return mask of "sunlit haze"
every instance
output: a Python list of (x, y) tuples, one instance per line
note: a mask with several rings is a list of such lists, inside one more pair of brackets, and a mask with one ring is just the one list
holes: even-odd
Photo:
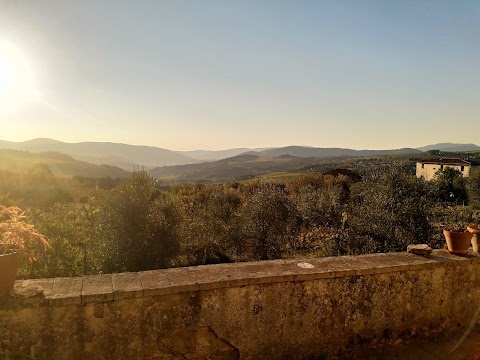
[(478, 132), (480, 116), (480, 1), (234, 1), (218, 0), (196, 1), (72, 1), (68, 0), (22, 1), (0, 0), (0, 139), (14, 141), (46, 137), (68, 142), (107, 141), (156, 146), (176, 150), (302, 145), (364, 149), (415, 147), (438, 142), (480, 143)]

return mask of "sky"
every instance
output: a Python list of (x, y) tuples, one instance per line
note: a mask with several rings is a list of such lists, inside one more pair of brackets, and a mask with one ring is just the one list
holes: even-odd
[(362, 149), (384, 149), (420, 146), (440, 142), (480, 143), (480, 1), (364, 0), (236, 0), (135, 0), (0, 0), (0, 139), (14, 141), (46, 137), (68, 142), (106, 141), (155, 146), (175, 150), (214, 149), (300, 145)]

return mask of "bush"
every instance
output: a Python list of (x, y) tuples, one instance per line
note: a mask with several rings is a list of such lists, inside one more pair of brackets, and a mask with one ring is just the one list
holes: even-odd
[(315, 182), (313, 177), (308, 177), (298, 179), (287, 185), (287, 189), (293, 189), (291, 197), (302, 220), (302, 227), (309, 229), (319, 226), (336, 227), (340, 227), (342, 223), (342, 215), (348, 202), (350, 195), (350, 189), (347, 179), (343, 177), (320, 176)]
[(256, 259), (261, 260), (265, 260), (279, 258), (286, 249), (289, 242), (296, 234), (298, 217), (295, 206), (288, 196), (283, 186), (266, 183), (260, 183), (248, 189), (240, 213), (242, 244), (251, 251), (251, 255)]
[(99, 253), (97, 268), (102, 272), (112, 272), (137, 271), (169, 267), (175, 264), (180, 250), (178, 231), (180, 220), (180, 215), (177, 205), (169, 194), (159, 191), (156, 187), (158, 182), (145, 171), (136, 171), (130, 178), (112, 190), (105, 193), (97, 200), (98, 212), (95, 226), (97, 241), (91, 251)]
[(437, 195), (438, 200), (448, 203), (463, 204), (468, 200), (467, 195), (465, 180), (463, 177), (461, 172), (455, 169), (446, 167), (446, 169), (437, 171), (433, 180), (432, 183), (434, 185)]
[(237, 256), (239, 232), (237, 211), (241, 204), (240, 198), (236, 189), (222, 186), (187, 185), (177, 188), (177, 197), (182, 209), (181, 236), (182, 253), (187, 265), (196, 265), (212, 263), (231, 262)]
[[(431, 232), (429, 217), (432, 201), (432, 192), (428, 183), (411, 175), (400, 164), (372, 171), (366, 175), (364, 182), (359, 184), (357, 189), (358, 193), (352, 201), (348, 215), (347, 228), (353, 253), (365, 252), (364, 243), (370, 244), (369, 252), (405, 251), (407, 245), (413, 243), (426, 243)], [(357, 239), (363, 239), (359, 246), (355, 246)]]
[(41, 256), (37, 257), (37, 261), (30, 264), (24, 263), (18, 272), (19, 278), (39, 278), (79, 276), (84, 275), (84, 268), (86, 264), (83, 254), (83, 245), (88, 241), (91, 229), (88, 224), (88, 220), (84, 216), (82, 212), (77, 209), (72, 205), (65, 205), (57, 204), (48, 211), (30, 208), (27, 213), (28, 219), (48, 240), (50, 246)]
[(476, 170), (478, 171), (473, 172), (468, 178), (466, 186), (467, 190), (468, 197), (468, 201), (470, 206), (475, 209), (480, 210), (480, 171)]

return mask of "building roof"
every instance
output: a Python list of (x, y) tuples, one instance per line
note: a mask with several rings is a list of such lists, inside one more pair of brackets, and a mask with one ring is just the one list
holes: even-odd
[(337, 169), (332, 170), (325, 173), (323, 174), (326, 175), (337, 176), (342, 175), (347, 177), (351, 180), (355, 182), (360, 181), (362, 180), (362, 176), (359, 174), (353, 171), (346, 169), (337, 168)]
[(419, 161), (420, 163), (425, 164), (429, 164), (450, 165), (462, 165), (460, 166), (468, 165), (466, 166), (473, 165), (480, 165), (480, 163), (476, 161), (472, 160), (467, 160), (459, 158), (441, 158), (439, 159), (427, 160), (423, 161)]

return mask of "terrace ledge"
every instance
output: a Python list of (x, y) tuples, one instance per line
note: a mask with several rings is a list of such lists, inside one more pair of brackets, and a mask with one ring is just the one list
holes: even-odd
[[(175, 294), (187, 292), (239, 287), (251, 285), (285, 282), (300, 282), (321, 279), (327, 279), (419, 270), (428, 268), (457, 266), (466, 262), (480, 263), (480, 257), (470, 255), (466, 258), (453, 255), (444, 250), (434, 250), (430, 258), (404, 252), (371, 254), (356, 256), (349, 256), (245, 262), (164, 269), (151, 271), (97, 275), (80, 277), (22, 280), (16, 281), (15, 286), (10, 295), (0, 299), (0, 308), (7, 308), (70, 305), (79, 305), (153, 296)], [(26, 296), (21, 294), (32, 293), (29, 289), (37, 289), (36, 295)]]

